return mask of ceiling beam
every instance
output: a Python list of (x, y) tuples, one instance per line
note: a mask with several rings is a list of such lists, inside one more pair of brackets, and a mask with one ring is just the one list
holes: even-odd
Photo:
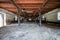
[(42, 7), (40, 7), (38, 11), (39, 13), (40, 14), (42, 10), (48, 2), (48, 0), (47, 0), (43, 3)]
[[(32, 8), (33, 9), (37, 9), (41, 7), (41, 5), (34, 5), (30, 4), (32, 5), (17, 5), (21, 8), (23, 8), (27, 9)], [(17, 8), (13, 5), (11, 4), (0, 4), (0, 7), (4, 7), (5, 9), (5, 7), (10, 8)], [(47, 4), (44, 6), (49, 8), (57, 6), (57, 4)], [(58, 3), (58, 5), (59, 5), (59, 4)]]
[[(37, 10), (37, 7), (33, 8), (35, 7), (24, 7), (28, 9), (24, 9), (26, 10)], [(59, 8), (56, 6), (52, 7), (44, 7), (43, 9), (55, 8)], [(10, 7), (0, 7), (1, 8), (13, 9), (17, 9), (16, 8)], [(21, 8), (23, 9), (25, 8)]]
[[(44, 0), (14, 0), (15, 3), (44, 3), (46, 1)], [(59, 0), (49, 0), (49, 2), (60, 2)], [(7, 0), (0, 0), (0, 2), (10, 2)]]
[(12, 0), (9, 0), (10, 4), (11, 3), (16, 7), (17, 11), (17, 15), (19, 15), (19, 17), (22, 9), (18, 7), (16, 3)]
[[(30, 3), (32, 2), (28, 3), (23, 3), (25, 2), (22, 3), (18, 2), (20, 3), (16, 2), (14, 3), (19, 4), (42, 4), (44, 2), (34, 2)], [(60, 2), (48, 2), (48, 4), (60, 4)], [(0, 3), (6, 4), (4, 3), (12, 4), (8, 1), (9, 2), (0, 1)]]
[(48, 2), (48, 4), (60, 4), (60, 2)]
[[(17, 9), (7, 8), (4, 9), (11, 11), (12, 12), (13, 12), (17, 13)], [(41, 11), (45, 11), (49, 9), (49, 10), (53, 9), (57, 8), (56, 7), (54, 8), (45, 8)], [(37, 10), (24, 10), (27, 11), (36, 11), (34, 13), (34, 15)], [(28, 14), (29, 14), (29, 13), (28, 12)]]
[(38, 13), (39, 13), (39, 17), (41, 17), (41, 14), (42, 10), (48, 2), (48, 0), (47, 0), (43, 3), (42, 7), (39, 8), (35, 14)]

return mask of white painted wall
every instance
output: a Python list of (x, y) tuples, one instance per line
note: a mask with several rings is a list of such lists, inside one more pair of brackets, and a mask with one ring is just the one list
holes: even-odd
[(0, 27), (3, 27), (3, 14), (0, 13)]
[(0, 27), (6, 26), (6, 13), (0, 12)]
[(12, 20), (13, 20), (13, 19), (15, 16), (15, 14), (4, 9), (0, 8), (0, 12), (6, 13), (7, 19)]
[(60, 22), (60, 12), (58, 12), (57, 17), (57, 18)]
[(60, 9), (55, 9), (43, 15), (46, 17), (46, 21), (57, 22), (58, 22), (57, 16), (57, 12), (58, 13)]
[(12, 21), (16, 15), (11, 12), (8, 11), (4, 9), (0, 8), (0, 11), (3, 15), (4, 13), (4, 26), (7, 25), (6, 22), (6, 20), (8, 20)]

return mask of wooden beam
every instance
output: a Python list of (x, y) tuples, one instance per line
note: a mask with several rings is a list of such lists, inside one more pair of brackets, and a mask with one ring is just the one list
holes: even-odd
[[(34, 2), (30, 3), (32, 2), (28, 3), (23, 3), (25, 2), (22, 3), (18, 2), (20, 3), (16, 2), (14, 3), (19, 4), (43, 4), (43, 2)], [(60, 4), (60, 1), (56, 2), (48, 2), (48, 4)], [(9, 2), (2, 1), (0, 1), (0, 3), (6, 4), (4, 3), (12, 4), (8, 1)]]
[[(42, 6), (40, 5), (19, 5), (20, 8), (31, 9), (36, 9)], [(11, 4), (0, 4), (0, 7), (12, 8), (17, 8)], [(57, 6), (57, 4), (47, 4), (46, 3), (45, 8), (49, 8)]]
[[(42, 3), (46, 0), (14, 0), (15, 3)], [(4, 2), (5, 3), (10, 1), (4, 0), (0, 1), (0, 2)]]
[(60, 4), (60, 2), (48, 2), (48, 4)]
[[(20, 4), (30, 4), (33, 3), (31, 4), (43, 3), (46, 1), (44, 0), (14, 0), (15, 3)], [(50, 2), (54, 3), (55, 2), (57, 4), (56, 2), (60, 2), (60, 0), (49, 0), (49, 4)], [(0, 0), (0, 3), (9, 3), (9, 1), (7, 0)]]
[[(21, 12), (21, 8), (18, 7), (17, 4), (13, 0), (9, 0), (10, 3), (12, 3), (17, 8), (17, 15), (20, 15)], [(19, 14), (18, 14), (19, 13)]]
[[(31, 7), (38, 6), (42, 6), (42, 4), (16, 4), (19, 6), (31, 6), (29, 7), (33, 6)], [(7, 6), (11, 5), (9, 6), (14, 6), (14, 5), (7, 3), (0, 3), (0, 5), (4, 6), (5, 5), (9, 5)]]
[[(41, 13), (44, 14), (57, 8), (50, 8), (52, 9), (49, 8), (47, 9), (42, 11)], [(48, 11), (48, 9), (49, 9), (49, 10)]]
[(46, 0), (14, 0), (15, 2), (20, 3), (42, 3)]
[(39, 17), (41, 17), (41, 12), (43, 8), (48, 2), (48, 0), (46, 0), (43, 4), (37, 11), (35, 14), (38, 12), (39, 13)]
[[(10, 11), (15, 12), (17, 12), (17, 9), (12, 7), (2, 7), (5, 8)], [(44, 7), (42, 11), (45, 10), (56, 8), (59, 8), (56, 6), (52, 7)], [(33, 9), (29, 8), (31, 9), (26, 10), (28, 9), (25, 10), (28, 11), (34, 11), (34, 13), (39, 9)]]
[(60, 2), (60, 0), (48, 0), (48, 2)]
[(43, 3), (42, 7), (40, 7), (38, 11), (39, 13), (40, 14), (42, 10), (48, 2), (48, 0), (47, 0)]

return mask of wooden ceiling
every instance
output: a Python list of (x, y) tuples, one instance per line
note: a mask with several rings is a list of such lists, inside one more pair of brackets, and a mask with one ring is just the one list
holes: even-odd
[[(37, 17), (39, 14), (36, 12), (40, 9), (38, 8), (41, 8), (43, 4), (46, 0), (13, 0), (17, 5), (19, 8), (23, 9), (22, 12), (23, 13), (20, 13), (21, 16), (28, 17), (28, 16), (33, 17)], [(48, 0), (48, 1), (44, 7), (43, 6), (43, 10), (41, 10), (41, 14), (43, 14), (52, 10), (60, 7), (60, 0)], [(17, 14), (17, 10), (15, 6), (11, 3), (10, 4), (9, 0), (0, 0), (0, 8), (3, 8), (7, 10)]]

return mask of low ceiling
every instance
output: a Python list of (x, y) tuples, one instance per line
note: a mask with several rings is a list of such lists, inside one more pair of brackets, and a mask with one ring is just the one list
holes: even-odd
[[(39, 13), (38, 12), (39, 8), (42, 8), (42, 5), (47, 1), (45, 0), (13, 0), (17, 5), (20, 9), (24, 9), (22, 11), (22, 13), (18, 13), (18, 15), (26, 17), (38, 17)], [(45, 5), (45, 7), (44, 5), (42, 11), (41, 9), (41, 14), (43, 14), (52, 10), (60, 7), (60, 0), (48, 0), (48, 1)], [(11, 3), (10, 4), (9, 0), (0, 0), (0, 8), (3, 8), (7, 10), (17, 14), (17, 10), (15, 6)]]

